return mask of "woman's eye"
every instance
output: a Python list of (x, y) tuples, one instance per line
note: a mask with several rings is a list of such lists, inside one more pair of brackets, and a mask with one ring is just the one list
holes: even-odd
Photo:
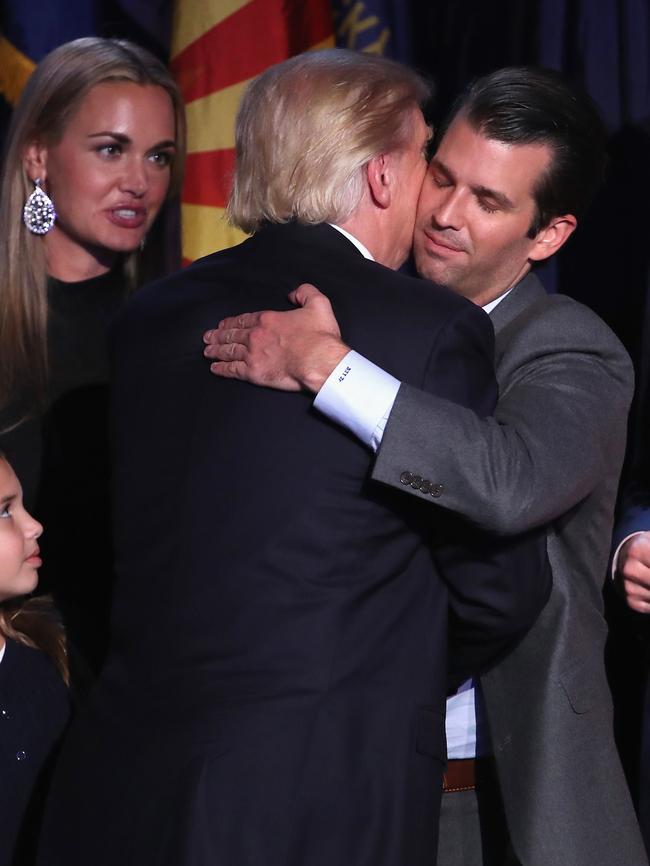
[(168, 151), (162, 151), (153, 153), (149, 158), (152, 162), (159, 166), (164, 167), (168, 166), (171, 164), (173, 157), (172, 153)]
[(0, 507), (0, 519), (4, 519), (11, 518), (12, 515), (11, 512), (10, 504), (6, 504)]
[(121, 153), (121, 149), (120, 145), (114, 144), (107, 144), (99, 147), (97, 150), (100, 155), (110, 158), (116, 157)]

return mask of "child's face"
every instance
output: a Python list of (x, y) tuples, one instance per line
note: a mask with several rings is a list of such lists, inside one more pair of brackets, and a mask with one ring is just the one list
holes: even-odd
[(29, 593), (36, 587), (38, 579), (37, 569), (41, 564), (37, 540), (42, 532), (42, 525), (29, 515), (22, 504), (22, 490), (15, 473), (5, 460), (0, 459), (0, 601)]

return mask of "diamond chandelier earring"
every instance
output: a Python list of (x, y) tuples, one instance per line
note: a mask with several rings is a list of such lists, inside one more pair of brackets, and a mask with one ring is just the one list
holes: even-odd
[(35, 188), (28, 198), (24, 206), (23, 213), (23, 220), (28, 230), (34, 234), (43, 235), (50, 231), (54, 224), (56, 217), (55, 209), (52, 201), (48, 195), (41, 189), (41, 180), (37, 178), (34, 182)]

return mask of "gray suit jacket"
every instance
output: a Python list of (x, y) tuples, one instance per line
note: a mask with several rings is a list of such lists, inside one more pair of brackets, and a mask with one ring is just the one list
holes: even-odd
[[(548, 523), (547, 548), (553, 574), (553, 593), (535, 626), (513, 652), (481, 678), (510, 833), (515, 851), (524, 866), (636, 866), (648, 863), (613, 739), (611, 699), (605, 675), (603, 653), (606, 634), (601, 595), (610, 545), (613, 509), (626, 438), (626, 421), (633, 388), (633, 371), (627, 354), (612, 332), (590, 310), (567, 297), (547, 294), (535, 276), (529, 273), (493, 311), (500, 399), (494, 418), (481, 419), (468, 410), (406, 386), (400, 387), (373, 470), (374, 478), (465, 515), (479, 525), (505, 534)], [(405, 471), (432, 483), (403, 485)]]

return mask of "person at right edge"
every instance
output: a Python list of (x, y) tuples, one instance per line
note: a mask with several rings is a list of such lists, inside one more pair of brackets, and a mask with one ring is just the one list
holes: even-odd
[(552, 595), (536, 624), (515, 650), (476, 682), (465, 683), (448, 701), (447, 734), (450, 759), (442, 805), (439, 866), (522, 864), (526, 866), (637, 866), (648, 863), (614, 741), (611, 700), (603, 660), (606, 633), (601, 593), (606, 572), (617, 484), (624, 452), (626, 420), (633, 389), (632, 365), (619, 341), (591, 311), (564, 295), (547, 296), (531, 266), (555, 253), (569, 238), (603, 175), (606, 132), (589, 98), (573, 92), (556, 72), (522, 67), (499, 70), (474, 82), (458, 100), (437, 137), (437, 147), (422, 188), (414, 235), (415, 260), (419, 274), (464, 295), (489, 312), (496, 332), (496, 368), (500, 397), (494, 418), (480, 418), (470, 410), (397, 381), (343, 344), (328, 302), (311, 286), (301, 286), (293, 296), (302, 310), (244, 314), (225, 321), (204, 337), (214, 373), (270, 386), (317, 391), (316, 408), (350, 429), (377, 452), (372, 478), (432, 504), (466, 516), (481, 527), (507, 535), (545, 524), (553, 581)]

